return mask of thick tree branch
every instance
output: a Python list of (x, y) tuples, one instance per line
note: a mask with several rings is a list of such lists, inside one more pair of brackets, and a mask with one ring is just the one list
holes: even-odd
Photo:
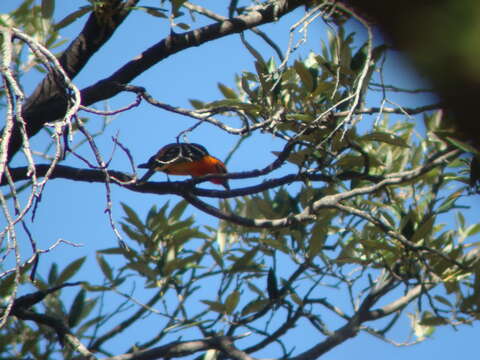
[[(271, 189), (283, 185), (308, 180), (329, 182), (334, 180), (331, 177), (320, 174), (291, 174), (279, 178), (266, 181), (258, 185), (236, 189), (228, 191), (203, 189), (194, 187), (197, 183), (208, 181), (212, 176), (209, 175), (204, 177), (181, 181), (149, 182), (140, 184), (132, 183), (134, 176), (126, 173), (114, 170), (108, 170), (111, 182), (133, 191), (141, 193), (147, 193), (159, 195), (168, 194), (175, 194), (180, 195), (186, 192), (191, 192), (191, 194), (204, 197), (227, 198), (238, 196), (243, 196), (255, 194), (262, 191)], [(84, 169), (61, 165), (57, 165), (50, 175), (49, 179), (64, 179), (94, 183), (105, 183), (105, 172), (99, 169)], [(25, 180), (30, 180), (28, 173), (29, 167), (10, 168), (12, 178), (15, 182)], [(260, 176), (255, 171), (231, 173), (224, 177), (228, 178), (252, 178)], [(44, 176), (51, 167), (47, 164), (35, 165), (35, 170), (38, 177)], [(361, 177), (361, 174), (354, 174), (349, 178)], [(0, 185), (7, 185), (6, 179)]]

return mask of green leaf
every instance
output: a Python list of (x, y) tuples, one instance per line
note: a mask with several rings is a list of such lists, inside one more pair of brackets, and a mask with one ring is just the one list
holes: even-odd
[(13, 272), (1, 280), (0, 281), (0, 297), (4, 299), (5, 298), (11, 294), (15, 285), (15, 273)]
[(435, 328), (430, 326), (427, 326), (422, 324), (423, 320), (420, 320), (418, 316), (415, 314), (407, 314), (410, 319), (412, 328), (416, 337), (420, 340), (422, 340), (425, 338), (430, 336), (434, 332)]
[(205, 108), (205, 103), (199, 100), (193, 99), (189, 99), (190, 104), (196, 109), (201, 109)]
[(313, 228), (311, 232), (311, 236), (309, 240), (308, 253), (307, 251), (308, 258), (312, 259), (312, 258), (321, 253), (323, 248), (327, 233), (326, 224), (319, 222)]
[(380, 142), (387, 143), (391, 145), (409, 148), (410, 146), (406, 143), (404, 139), (393, 134), (384, 132), (374, 132), (363, 136), (358, 139), (358, 141), (375, 141)]
[(83, 288), (77, 294), (70, 309), (68, 316), (68, 326), (71, 328), (75, 327), (79, 322), (81, 318), (81, 315), (83, 311), (85, 303), (86, 292)]
[(236, 272), (244, 270), (251, 262), (255, 256), (258, 250), (259, 249), (255, 248), (247, 252), (241, 257), (235, 261), (230, 270), (230, 272)]
[(218, 266), (219, 266), (222, 270), (224, 265), (223, 263), (223, 259), (219, 253), (212, 247), (210, 249), (210, 254), (212, 258)]
[(104, 257), (98, 253), (97, 252), (96, 257), (97, 261), (102, 271), (102, 272), (109, 281), (113, 281), (113, 274), (112, 270), (110, 266), (106, 261)]
[(48, 283), (51, 284), (55, 284), (58, 277), (58, 267), (57, 263), (52, 263), (48, 276)]
[(480, 223), (478, 223), (473, 225), (472, 225), (467, 228), (465, 232), (465, 237), (473, 236), (479, 232), (480, 232)]
[(146, 262), (137, 262), (133, 263), (133, 262), (126, 265), (127, 268), (134, 270), (140, 274), (141, 275), (146, 277), (151, 280), (155, 279), (158, 275), (158, 274), (157, 270), (154, 270), (150, 268)]
[[(220, 253), (223, 253), (225, 248), (227, 236), (227, 233), (225, 232), (221, 229), (220, 228), (216, 235), (216, 241), (218, 245)], [(223, 260), (222, 263), (223, 265)], [(218, 261), (217, 262), (218, 264)]]
[(267, 281), (267, 290), (270, 300), (274, 301), (278, 299), (279, 295), (278, 285), (276, 276), (274, 271), (271, 267), (268, 272)]
[(82, 334), (86, 332), (90, 328), (95, 325), (96, 327), (96, 325), (104, 320), (105, 316), (98, 316), (91, 319), (82, 324), (82, 325), (76, 332), (77, 336), (79, 335), (77, 334)]
[(200, 259), (200, 253), (199, 255), (198, 253), (185, 258), (176, 258), (170, 261), (169, 261), (164, 265), (163, 270), (165, 275), (169, 275), (171, 274), (176, 270), (183, 272), (183, 270), (197, 266)]
[(298, 306), (303, 307), (304, 305), (302, 299), (294, 292), (289, 293), (289, 294), (291, 298)]
[(42, 16), (44, 19), (48, 19), (52, 18), (54, 12), (55, 6), (55, 0), (42, 0), (41, 5), (41, 12)]
[(312, 114), (293, 113), (286, 115), (287, 120), (299, 120), (303, 122), (311, 122), (316, 119), (315, 118)]
[(232, 314), (239, 302), (240, 298), (240, 292), (238, 291), (233, 291), (232, 293), (227, 296), (225, 303), (225, 310), (227, 314)]
[(136, 231), (127, 225), (123, 223), (121, 225), (120, 223), (123, 232), (131, 239), (137, 241), (137, 242), (142, 244), (146, 242), (148, 239), (148, 237), (144, 235), (144, 234), (137, 231)]
[(244, 45), (251, 54), (255, 57), (256, 61), (257, 62), (263, 66), (265, 69), (266, 67), (266, 63), (261, 54), (246, 41), (243, 40), (243, 38), (241, 38)]
[(244, 72), (244, 74), (241, 78), (241, 86), (243, 90), (247, 93), (250, 99), (251, 100), (257, 99), (256, 98), (255, 92), (250, 89), (249, 80), (245, 74)]
[[(421, 325), (426, 327), (430, 327), (442, 325), (447, 325), (448, 321), (446, 319), (442, 317), (434, 316), (430, 314), (431, 315), (425, 316), (424, 316), (420, 322)], [(433, 330), (430, 330), (432, 331), (425, 336), (430, 336), (432, 332), (433, 334)]]
[[(39, 333), (35, 334), (31, 334), (26, 340), (24, 340), (21, 348), (21, 352), (22, 354), (31, 353), (38, 353), (39, 349), (38, 348), (40, 340), (38, 334)], [(4, 344), (8, 344), (2, 336), (2, 343)]]
[(238, 99), (238, 95), (236, 94), (234, 90), (226, 86), (221, 83), (218, 83), (217, 85), (220, 91), (221, 91), (225, 98), (230, 99)]
[(255, 292), (259, 297), (264, 298), (265, 294), (264, 291), (261, 290), (255, 285), (249, 281), (247, 284), (248, 288), (253, 292)]
[(259, 298), (248, 303), (242, 310), (241, 315), (243, 316), (260, 311), (271, 302), (267, 299), (263, 299)]
[(107, 286), (101, 286), (93, 285), (86, 283), (84, 283), (83, 286), (87, 291), (94, 292), (99, 292), (110, 291), (111, 289), (111, 287)]
[(354, 71), (354, 72), (358, 72), (363, 69), (364, 64), (367, 57), (367, 45), (369, 45), (365, 42), (359, 49), (352, 58), (350, 64), (350, 69)]
[(55, 283), (55, 284), (59, 285), (64, 283), (76, 274), (80, 269), (86, 259), (86, 257), (82, 257), (74, 261), (67, 266), (65, 268), (58, 277)]
[(446, 140), (461, 150), (466, 151), (464, 152), (472, 153), (478, 155), (480, 155), (480, 154), (477, 149), (470, 145), (464, 142), (449, 136), (448, 137), (447, 135)]
[(272, 207), (272, 205), (271, 201), (268, 201), (262, 198), (257, 197), (253, 197), (251, 200), (251, 205), (255, 207), (263, 216), (267, 218), (271, 218), (275, 216), (275, 213)]
[(190, 30), (190, 25), (187, 24), (182, 22), (183, 23), (178, 23), (175, 25), (181, 28), (181, 29), (186, 31)]
[(164, 13), (168, 11), (167, 10), (162, 8), (149, 6), (139, 6), (132, 8), (136, 10), (141, 10), (146, 12), (150, 15), (161, 18), (168, 18), (168, 16)]
[(170, 218), (174, 220), (179, 220), (181, 216), (184, 212), (187, 206), (188, 206), (188, 202), (184, 200), (182, 200), (178, 202), (171, 211), (169, 217)]
[(448, 196), (446, 200), (444, 200), (437, 210), (437, 213), (442, 213), (447, 212), (455, 206), (455, 202), (459, 199), (458, 198), (462, 196), (463, 191), (458, 191)]
[(134, 210), (124, 203), (120, 203), (123, 209), (127, 216), (125, 220), (129, 223), (133, 225), (138, 229), (142, 230), (146, 229), (143, 223), (138, 216)]
[(71, 24), (76, 20), (88, 13), (94, 9), (90, 6), (84, 6), (68, 15), (54, 25), (54, 30), (57, 31), (61, 29), (66, 27)]
[(449, 300), (444, 297), (437, 295), (432, 296), (439, 302), (451, 308), (453, 308), (453, 306)]
[(114, 248), (109, 248), (97, 251), (97, 253), (113, 255), (124, 255), (128, 250), (118, 247)]
[(313, 92), (314, 88), (314, 79), (310, 70), (306, 67), (304, 63), (300, 61), (295, 61), (294, 66), (295, 70), (299, 76), (304, 86), (308, 92)]
[(209, 306), (210, 310), (211, 310), (218, 313), (224, 314), (225, 312), (225, 305), (221, 303), (213, 301), (207, 300), (201, 300), (201, 302)]
[(187, 0), (171, 0), (172, 6), (172, 13), (176, 16), (178, 16), (179, 10)]
[(225, 100), (214, 101), (210, 103), (207, 104), (207, 108), (220, 108), (224, 107), (231, 108), (236, 108), (248, 111), (256, 112), (260, 111), (260, 107), (256, 105), (248, 103), (245, 103), (237, 99), (223, 99)]

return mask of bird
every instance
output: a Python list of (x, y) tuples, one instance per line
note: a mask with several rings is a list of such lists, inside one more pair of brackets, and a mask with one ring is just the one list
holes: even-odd
[[(146, 174), (139, 180), (140, 184), (146, 181), (157, 171), (161, 171), (169, 175), (189, 175), (193, 177), (198, 177), (211, 174), (224, 174), (228, 172), (224, 163), (218, 159), (210, 155), (205, 147), (199, 144), (193, 143), (172, 143), (164, 146), (144, 164), (141, 164), (137, 167), (149, 169)], [(228, 179), (214, 177), (208, 180), (215, 184), (222, 185), (226, 190), (230, 190)]]

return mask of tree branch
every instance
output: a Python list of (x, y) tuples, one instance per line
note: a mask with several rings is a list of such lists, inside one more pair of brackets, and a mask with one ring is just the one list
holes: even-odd
[[(82, 105), (87, 106), (114, 96), (123, 90), (122, 84), (127, 84), (154, 65), (172, 55), (189, 48), (236, 33), (238, 33), (256, 26), (275, 21), (280, 17), (307, 3), (307, 0), (283, 0), (272, 2), (267, 2), (253, 9), (246, 14), (232, 19), (228, 19), (181, 34), (172, 33), (166, 38), (151, 47), (127, 63), (110, 76), (86, 88), (81, 91)], [(62, 56), (61, 64), (72, 78), (78, 73), (92, 55), (105, 43), (128, 14), (129, 10), (125, 8), (126, 4), (132, 2), (136, 4), (136, 0), (131, 0), (123, 5), (116, 16), (112, 18), (114, 27), (107, 24), (98, 24), (94, 14), (91, 15), (82, 32)], [(53, 79), (53, 75), (49, 75), (35, 91), (29, 100), (24, 113), (29, 137), (34, 136), (46, 123), (62, 117), (65, 113), (66, 103)], [(9, 161), (21, 146), (21, 137), (18, 131), (14, 133), (9, 149)], [(80, 45), (91, 42), (96, 45), (86, 48), (84, 53), (79, 52)], [(80, 57), (77, 61), (73, 60), (76, 56)]]
[(162, 358), (167, 359), (187, 356), (201, 351), (205, 351), (211, 349), (216, 349), (223, 352), (226, 355), (237, 360), (254, 360), (249, 356), (233, 346), (233, 341), (244, 336), (231, 337), (223, 336), (214, 336), (203, 339), (188, 341), (176, 341), (163, 346), (136, 352), (129, 354), (124, 354), (103, 359), (105, 360), (154, 360)]
[[(120, 0), (110, 0), (110, 5), (113, 10), (109, 21), (99, 21), (96, 13), (91, 14), (80, 34), (74, 39), (66, 50), (62, 54), (59, 60), (60, 64), (67, 74), (70, 79), (74, 78), (83, 68), (90, 59), (110, 38), (115, 31), (131, 11), (131, 7), (136, 4), (139, 0), (129, 0), (124, 3)], [(63, 117), (67, 107), (67, 102), (63, 95), (62, 85), (57, 81), (55, 72), (50, 72), (37, 87), (32, 94), (26, 101), (23, 116), (27, 125), (27, 133), (29, 137), (33, 136), (47, 123)], [(10, 161), (13, 156), (20, 148), (22, 144), (22, 137), (20, 133), (20, 128), (17, 123), (14, 128), (13, 135), (9, 145), (8, 156)]]
[(360, 325), (364, 322), (370, 320), (369, 316), (370, 314), (369, 309), (384, 295), (394, 286), (394, 282), (393, 278), (384, 277), (383, 275), (380, 275), (380, 279), (377, 279), (377, 284), (362, 302), (359, 308), (347, 323), (347, 324), (335, 331), (332, 335), (328, 337), (322, 342), (314, 346), (310, 349), (296, 356), (289, 359), (290, 360), (310, 360), (318, 358), (330, 350), (352, 337), (356, 336), (360, 330)]
[[(181, 196), (192, 205), (209, 214), (218, 218), (226, 220), (239, 225), (251, 227), (274, 228), (288, 227), (294, 224), (316, 219), (316, 214), (319, 210), (327, 208), (340, 208), (348, 213), (349, 208), (342, 205), (341, 201), (357, 196), (377, 191), (391, 185), (398, 185), (413, 180), (445, 162), (454, 158), (460, 154), (460, 150), (450, 150), (435, 155), (422, 166), (415, 169), (387, 175), (384, 179), (373, 184), (360, 187), (347, 191), (331, 195), (325, 196), (318, 200), (298, 214), (292, 214), (286, 217), (278, 219), (251, 219), (242, 217), (235, 214), (228, 214), (198, 199), (196, 195), (226, 198), (234, 196), (251, 194), (287, 183), (307, 179), (312, 180), (329, 181), (333, 180), (318, 173), (319, 179), (316, 174), (302, 174), (288, 175), (282, 178), (271, 180), (257, 186), (231, 191), (224, 191), (196, 189), (193, 185), (199, 182), (208, 180), (211, 176), (207, 176), (182, 182), (145, 183), (140, 185), (131, 182), (132, 176), (121, 172), (110, 170), (108, 172), (112, 182), (133, 191), (144, 193), (153, 193), (158, 195), (167, 194), (175, 194)], [(89, 169), (80, 169), (58, 165), (52, 173), (50, 178), (67, 178), (73, 180), (91, 182), (105, 182), (105, 172), (101, 170)], [(242, 178), (258, 176), (257, 172), (262, 173), (271, 167), (275, 168), (277, 161), (282, 162), (280, 157), (263, 170), (255, 170), (251, 172), (247, 172), (248, 176), (244, 176), (243, 173), (225, 175), (226, 178)], [(13, 178), (17, 181), (23, 179), (29, 179), (27, 167), (10, 169)], [(48, 165), (36, 165), (37, 176), (41, 176), (48, 170)]]

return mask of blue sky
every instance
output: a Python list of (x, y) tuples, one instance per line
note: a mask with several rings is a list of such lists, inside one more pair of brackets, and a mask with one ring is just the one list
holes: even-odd
[[(82, 255), (87, 256), (86, 276), (96, 276), (97, 272), (94, 250), (115, 246), (116, 241), (104, 213), (105, 203), (104, 186), (97, 184), (74, 183), (66, 180), (53, 180), (48, 184), (35, 221), (30, 227), (41, 247), (47, 247), (60, 238), (84, 244), (82, 248), (59, 247), (55, 252), (43, 256), (39, 272), (47, 270), (50, 262), (60, 258), (65, 264)], [(236, 35), (173, 55), (137, 78), (132, 84), (145, 87), (150, 94), (161, 101), (174, 105), (188, 107), (188, 99), (213, 100), (222, 97), (217, 86), (218, 81), (234, 88), (234, 74), (245, 70), (253, 72), (253, 58), (242, 45)], [(471, 356), (476, 338), (475, 327), (462, 326), (457, 332), (450, 328), (438, 328), (431, 340), (412, 347), (395, 347), (363, 333), (322, 357), (327, 360), (360, 359), (378, 360), (387, 358), (393, 360), (408, 357), (442, 360)], [(190, 120), (158, 109), (143, 102), (139, 107), (114, 117), (106, 133), (98, 143), (104, 153), (109, 154), (112, 147), (111, 137), (118, 132), (120, 141), (131, 150), (135, 161), (139, 163), (144, 162), (162, 145), (174, 141), (179, 132), (194, 124)], [(110, 75), (113, 71), (168, 34), (168, 23), (137, 10), (115, 34), (111, 40), (90, 62), (74, 81), (80, 89)], [(263, 167), (275, 158), (271, 151), (280, 149), (282, 145), (268, 134), (247, 139), (241, 150), (232, 159), (228, 166), (231, 171), (243, 171)], [(178, 199), (172, 196), (158, 197), (128, 192), (113, 186), (114, 217), (118, 222), (123, 214), (118, 203), (125, 202), (143, 216), (154, 203), (160, 206), (169, 199), (174, 204)], [(189, 141), (207, 144), (210, 152), (220, 158), (225, 157), (238, 138), (228, 135), (209, 125), (202, 125), (189, 136)], [(414, 88), (418, 84), (425, 86), (400, 55), (389, 60), (386, 72), (387, 81)], [(300, 9), (278, 22), (261, 28), (270, 33), (284, 50), (287, 44), (289, 26), (301, 17), (304, 10)], [(308, 42), (292, 58), (308, 54), (309, 49), (318, 50), (321, 39), (325, 39), (324, 26), (310, 27)], [(85, 0), (58, 1), (55, 17), (59, 19), (68, 11), (87, 4)], [(106, 106), (116, 109), (135, 99), (131, 94), (122, 94), (104, 104), (95, 104), (99, 108)], [(429, 100), (426, 96), (408, 97), (399, 94), (391, 96), (395, 101), (413, 106)], [(247, 38), (268, 58), (273, 52), (253, 34), (247, 34)], [(129, 171), (127, 159), (118, 152), (110, 168)], [(408, 331), (408, 319), (393, 333), (399, 342), (404, 341)], [(83, 23), (84, 17), (62, 33), (68, 38), (74, 37)], [(39, 78), (36, 74), (26, 76), (25, 90), (30, 93)], [(305, 333), (305, 337), (288, 339), (300, 350), (304, 341), (318, 341)], [(0, 13), (9, 11), (20, 2), (10, 0), (0, 3)], [(191, 209), (200, 223), (215, 224), (215, 220)], [(91, 116), (91, 130), (102, 123), (100, 117)], [(205, 7), (218, 7), (218, 0), (203, 1)], [(71, 159), (67, 162), (73, 166), (85, 167), (77, 160)], [(247, 181), (232, 181), (232, 187), (247, 185)], [(118, 338), (118, 349), (123, 351), (125, 338)], [(143, 5), (157, 6), (159, 1), (144, 1)], [(197, 16), (200, 21), (195, 26), (210, 23)], [(164, 175), (157, 174), (155, 179), (162, 180)]]

